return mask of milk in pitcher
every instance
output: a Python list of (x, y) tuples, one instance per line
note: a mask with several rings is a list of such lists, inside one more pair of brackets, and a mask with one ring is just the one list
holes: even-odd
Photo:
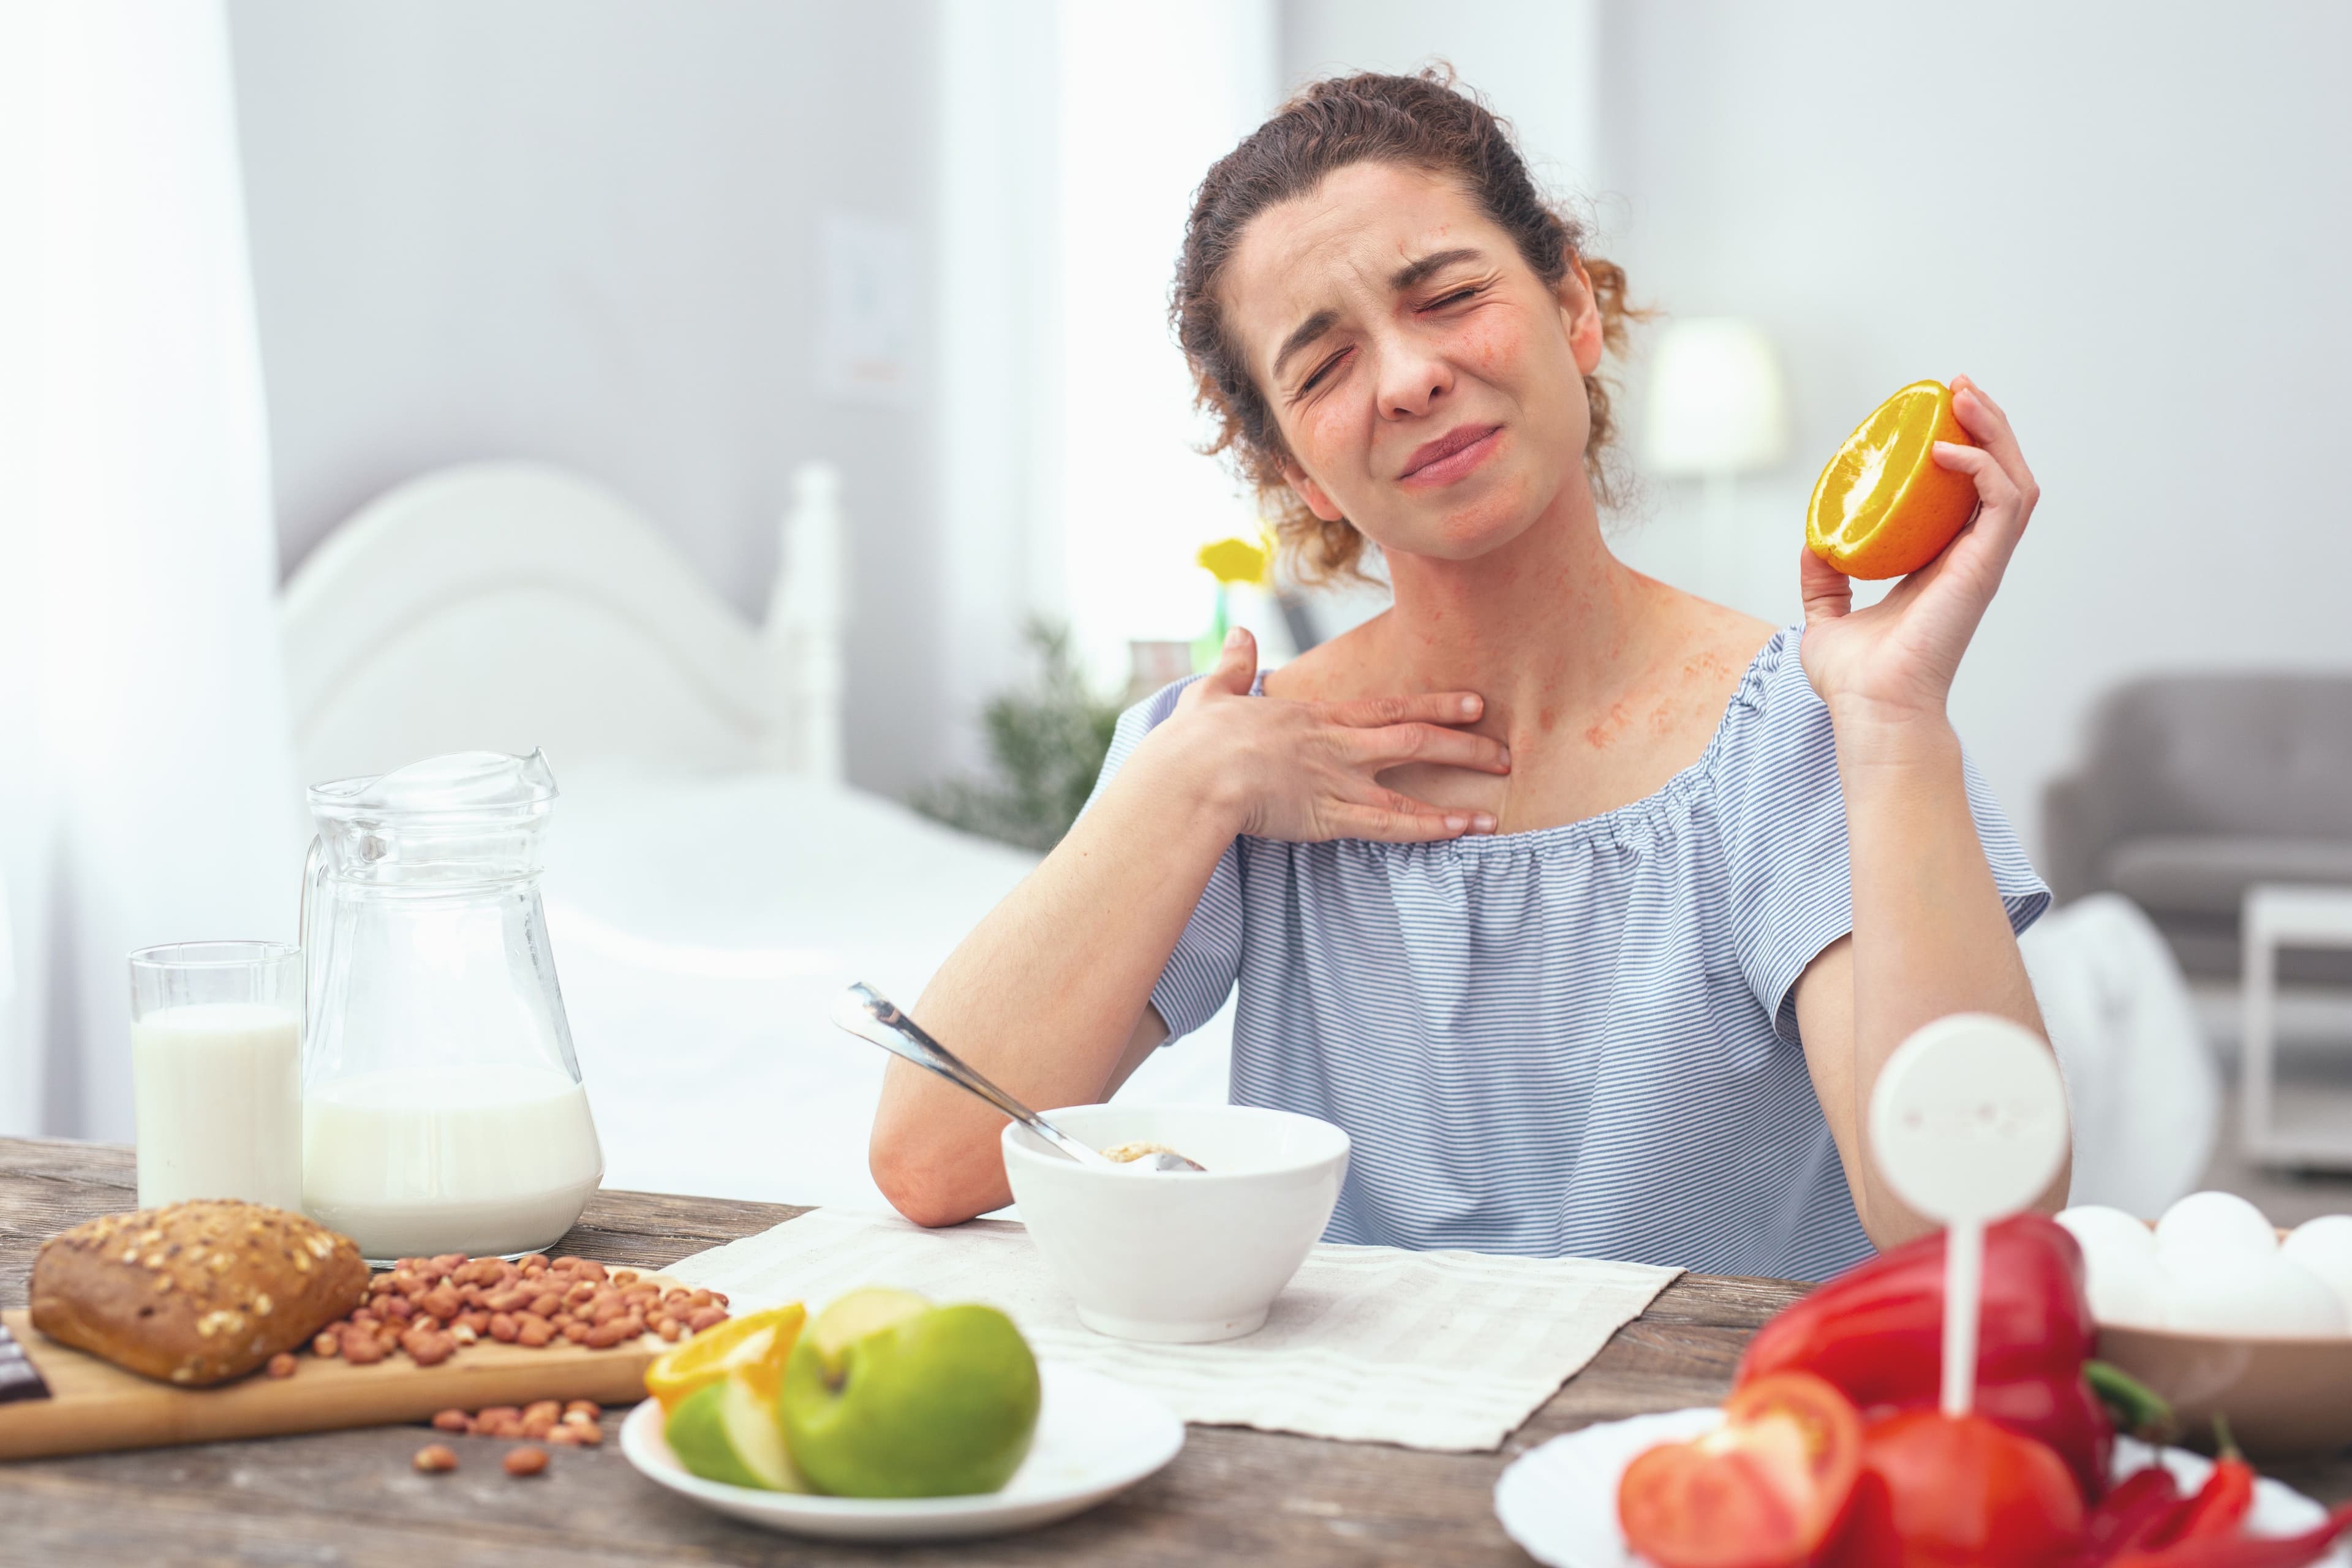
[(352, 1237), (371, 1260), (457, 1251), (479, 1256), (514, 1255), (551, 1245), (568, 1229), (602, 1178), (601, 1152), (583, 1087), (562, 1069), (526, 1063), (493, 1063), (424, 1074), (376, 1073), (340, 1079), (310, 1089), (304, 1100), (303, 1208), (314, 1220)]

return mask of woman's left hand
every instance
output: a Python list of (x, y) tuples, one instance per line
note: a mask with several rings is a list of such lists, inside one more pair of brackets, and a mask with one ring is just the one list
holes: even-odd
[(2005, 416), (1967, 376), (1953, 377), (1955, 417), (1979, 445), (1935, 444), (1933, 461), (1973, 476), (1979, 498), (1978, 514), (1929, 564), (1902, 579), (1879, 603), (1858, 611), (1852, 608), (1852, 581), (1807, 550), (1801, 551), (1801, 586), (1807, 618), (1801, 656), (1811, 685), (1834, 714), (1857, 712), (1893, 722), (1941, 715), (1958, 666), (2025, 529), (2040, 493)]

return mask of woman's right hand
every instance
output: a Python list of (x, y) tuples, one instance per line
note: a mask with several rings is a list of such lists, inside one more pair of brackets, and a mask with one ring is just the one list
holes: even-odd
[(1174, 714), (1148, 737), (1135, 762), (1156, 751), (1179, 768), (1197, 769), (1201, 785), (1231, 816), (1234, 833), (1297, 843), (1346, 837), (1402, 843), (1440, 840), (1495, 831), (1495, 817), (1486, 811), (1432, 805), (1381, 784), (1380, 773), (1410, 763), (1458, 767), (1494, 775), (1509, 773), (1509, 754), (1498, 741), (1457, 728), (1475, 721), (1484, 709), (1479, 695), (1461, 691), (1338, 702), (1299, 702), (1250, 695), (1258, 671), (1255, 638), (1238, 626), (1229, 636), (1217, 665), (1181, 696)]

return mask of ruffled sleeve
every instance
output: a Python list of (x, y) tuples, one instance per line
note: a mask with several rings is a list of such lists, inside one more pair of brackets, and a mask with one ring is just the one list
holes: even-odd
[[(1237, 982), (1243, 953), (1243, 909), (1238, 840), (1225, 847), (1152, 993), (1151, 1005), (1169, 1029), (1169, 1044), (1198, 1029), (1218, 1012)], [(1089, 810), (1150, 731), (1171, 715), (1182, 692), (1198, 676), (1171, 684), (1128, 710), (1120, 718), (1099, 776), (1087, 803)]]
[[(1801, 627), (1780, 632), (1750, 670), (1728, 716), (1712, 770), (1727, 870), (1734, 946), (1748, 986), (1784, 1040), (1798, 1039), (1793, 988), (1808, 963), (1853, 928), (1851, 866), (1843, 801), (1830, 715), (1803, 672), (1800, 653)], [(1963, 751), (1964, 783), (1975, 826), (2013, 931), (2021, 932), (2047, 908), (2051, 896), (1989, 786)]]

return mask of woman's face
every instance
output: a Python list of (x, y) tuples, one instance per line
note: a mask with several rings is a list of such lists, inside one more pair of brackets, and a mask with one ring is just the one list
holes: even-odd
[(1517, 538), (1570, 482), (1581, 484), (1590, 415), (1581, 377), (1600, 363), (1601, 321), (1580, 265), (1552, 288), (1533, 273), (1510, 238), (1454, 180), (1418, 169), (1361, 163), (1336, 171), (1307, 194), (1265, 210), (1245, 228), (1222, 289), (1227, 319), (1293, 458), (1285, 473), (1318, 517), (1348, 520), (1385, 550), (1466, 561)]

